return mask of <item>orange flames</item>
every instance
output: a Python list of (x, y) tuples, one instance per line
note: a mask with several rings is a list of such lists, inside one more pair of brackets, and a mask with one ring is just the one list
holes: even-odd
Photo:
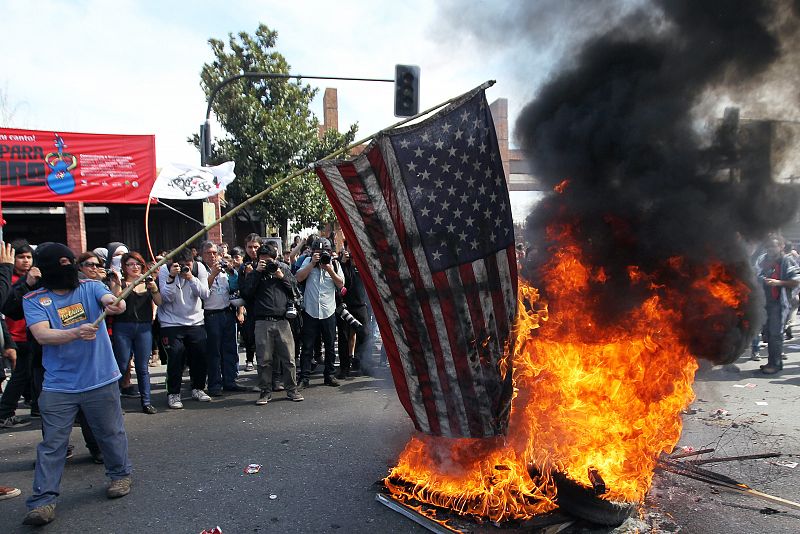
[[(527, 518), (555, 509), (556, 487), (549, 473), (559, 471), (590, 488), (589, 468), (597, 469), (608, 491), (601, 498), (626, 502), (642, 500), (651, 483), (654, 467), (660, 452), (670, 452), (680, 436), (682, 426), (680, 413), (693, 399), (691, 384), (698, 363), (679, 334), (683, 308), (695, 304), (655, 282), (655, 276), (632, 265), (628, 270), (629, 283), (647, 287), (650, 296), (616, 325), (599, 327), (588, 306), (589, 284), (605, 283), (609, 275), (601, 268), (584, 265), (580, 248), (570, 237), (569, 228), (550, 229), (560, 246), (544, 269), (543, 286), (549, 303), (542, 303), (537, 290), (522, 281), (518, 295), (519, 309), (513, 355), (515, 393), (507, 437), (490, 440), (452, 439), (424, 436), (412, 438), (384, 483), (393, 495), (404, 502), (421, 502), (447, 508), (457, 513), (498, 522)], [(724, 266), (717, 264), (691, 270), (681, 258), (671, 258), (663, 268), (679, 276), (695, 275), (692, 299), (702, 294), (703, 310), (736, 308), (747, 296), (746, 286), (728, 274)]]

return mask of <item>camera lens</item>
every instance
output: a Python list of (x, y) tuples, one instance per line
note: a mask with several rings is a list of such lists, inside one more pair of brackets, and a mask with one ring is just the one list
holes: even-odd
[(364, 325), (348, 311), (346, 304), (342, 303), (337, 307), (336, 311), (341, 318), (353, 329), (360, 330)]
[(278, 264), (274, 262), (271, 262), (266, 264), (265, 271), (269, 274), (273, 274), (277, 272), (278, 268)]
[(331, 263), (331, 258), (332, 260), (330, 253), (326, 252), (321, 252), (320, 257), (319, 263), (323, 265), (326, 265)]
[(148, 275), (145, 279), (145, 282), (148, 283), (152, 282), (154, 281), (153, 277)]
[(183, 273), (187, 273), (190, 272), (190, 268), (187, 266), (182, 266), (181, 268), (181, 272)]

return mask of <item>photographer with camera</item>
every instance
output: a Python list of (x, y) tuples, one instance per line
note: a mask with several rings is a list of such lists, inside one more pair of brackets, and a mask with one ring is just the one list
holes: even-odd
[(251, 303), (250, 307), (255, 323), (254, 329), (260, 393), (256, 405), (266, 405), (271, 399), (274, 381), (273, 372), (273, 364), (282, 368), (282, 379), (289, 399), (293, 401), (303, 401), (302, 395), (298, 392), (294, 356), (294, 341), (287, 316), (287, 312), (294, 296), (293, 281), (289, 267), (277, 260), (278, 253), (275, 247), (270, 244), (261, 246), (257, 252), (258, 260), (253, 270), (248, 273), (241, 287), (241, 294)]
[[(253, 371), (254, 367), (253, 363), (255, 355), (254, 322), (254, 315), (252, 312), (250, 302), (246, 302), (244, 308), (237, 316), (241, 326), (242, 343), (245, 348), (246, 354), (245, 371)], [(256, 233), (251, 233), (246, 237), (245, 244), (245, 248), (246, 254), (239, 268), (239, 279), (244, 280), (246, 275), (251, 273), (258, 261), (258, 251), (262, 244), (261, 237)]]
[(306, 258), (302, 266), (296, 273), (297, 282), (305, 282), (301, 362), (301, 378), (303, 387), (308, 387), (312, 368), (312, 357), (315, 338), (320, 334), (324, 345), (324, 385), (336, 387), (340, 385), (334, 377), (335, 352), (334, 348), (336, 324), (336, 294), (344, 286), (345, 280), (341, 267), (333, 257), (331, 242), (325, 238), (318, 238), (313, 245), (311, 256)]
[(207, 282), (210, 294), (204, 301), (204, 324), (208, 341), (208, 394), (213, 397), (222, 396), (222, 391), (240, 392), (246, 389), (236, 383), (239, 358), (236, 337), (236, 313), (231, 303), (232, 283), (238, 283), (238, 275), (231, 265), (219, 255), (218, 248), (213, 242), (205, 241), (200, 246), (203, 263), (210, 271)]
[(366, 302), (367, 300), (366, 291), (358, 270), (351, 258), (347, 248), (343, 248), (339, 254), (339, 260), (347, 283), (341, 292), (342, 296), (336, 312), (337, 322), (338, 351), (340, 362), (337, 378), (349, 380), (351, 370), (356, 371), (360, 369), (360, 363), (356, 357), (356, 351), (360, 350), (366, 339), (365, 325), (368, 319)]
[(162, 305), (158, 307), (157, 315), (160, 322), (162, 340), (167, 356), (167, 379), (168, 407), (175, 409), (183, 408), (180, 394), (183, 370), (186, 363), (189, 363), (192, 392), (192, 398), (201, 402), (208, 402), (212, 399), (204, 392), (208, 360), (206, 344), (207, 338), (204, 323), (202, 300), (209, 298), (208, 276), (206, 268), (194, 259), (190, 250), (184, 249), (177, 253), (170, 265), (163, 265), (160, 269), (158, 279), (159, 287), (162, 297)]

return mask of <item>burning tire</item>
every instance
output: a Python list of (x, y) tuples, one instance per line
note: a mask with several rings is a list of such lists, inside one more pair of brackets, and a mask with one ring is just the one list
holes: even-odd
[(621, 525), (636, 509), (636, 503), (615, 502), (604, 500), (598, 497), (592, 489), (573, 481), (561, 473), (553, 473), (552, 476), (555, 481), (557, 489), (557, 495), (556, 502), (563, 511), (577, 518), (601, 525), (613, 527)]

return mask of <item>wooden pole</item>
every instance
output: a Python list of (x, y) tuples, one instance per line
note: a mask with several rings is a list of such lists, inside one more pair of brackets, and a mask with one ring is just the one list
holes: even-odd
[[(239, 204), (217, 219), (210, 223), (187, 239), (184, 243), (174, 249), (158, 262), (143, 273), (120, 294), (115, 301), (115, 305), (128, 296), (135, 286), (170, 260), (179, 252), (185, 248), (191, 243), (202, 236), (215, 225), (220, 224), (230, 218), (242, 209), (260, 200), (273, 191), (288, 182), (312, 170), (317, 162), (295, 171)], [(387, 131), (403, 125), (418, 118), (429, 114), (449, 104), (454, 102), (471, 93), (493, 86), (495, 81), (490, 79), (474, 89), (429, 108), (414, 116), (400, 121), (382, 130), (357, 141), (322, 158), (318, 161), (331, 160)], [(98, 318), (93, 322), (93, 326), (98, 326), (108, 313), (104, 310)]]

